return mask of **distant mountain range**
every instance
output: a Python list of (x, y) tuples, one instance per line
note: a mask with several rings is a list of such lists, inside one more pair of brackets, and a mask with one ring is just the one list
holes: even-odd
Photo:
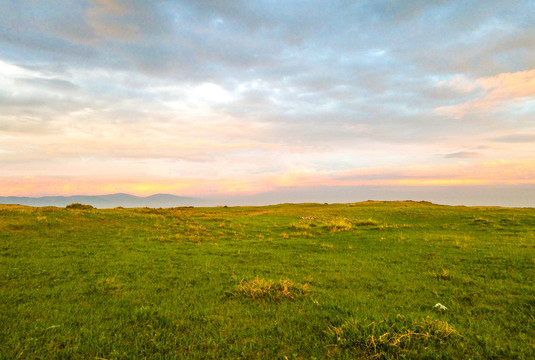
[(67, 196), (24, 197), (0, 197), (0, 204), (15, 204), (40, 207), (43, 206), (53, 206), (62, 207), (74, 203), (78, 203), (91, 205), (97, 208), (112, 208), (121, 206), (129, 208), (138, 207), (164, 208), (186, 206), (201, 206), (207, 204), (204, 200), (196, 198), (179, 196), (167, 194), (157, 194), (145, 197), (140, 197), (128, 194), (120, 193), (115, 194), (88, 196), (83, 195)]
[(356, 202), (368, 200), (382, 200), (389, 201), (400, 200), (429, 201), (437, 204), (450, 205), (484, 206), (535, 207), (535, 184), (526, 184), (513, 186), (502, 185), (490, 186), (392, 186), (338, 186), (296, 187), (254, 194), (213, 195), (204, 198), (187, 197), (165, 194), (158, 194), (145, 197), (141, 197), (122, 193), (107, 195), (88, 196), (84, 195), (72, 196), (22, 197), (0, 197), (0, 204), (16, 204), (40, 207), (45, 206), (55, 206), (62, 207), (74, 203), (88, 204), (98, 208), (112, 208), (120, 206), (127, 208), (138, 207), (163, 208), (186, 206), (257, 206), (287, 203), (341, 203)]

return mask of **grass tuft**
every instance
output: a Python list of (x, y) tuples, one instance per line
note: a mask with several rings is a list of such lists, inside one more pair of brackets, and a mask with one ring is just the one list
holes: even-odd
[(256, 278), (252, 280), (242, 280), (240, 284), (236, 285), (233, 294), (232, 292), (233, 297), (257, 300), (269, 300), (274, 301), (295, 300), (304, 296), (308, 293), (308, 284), (296, 284), (288, 279), (281, 279), (277, 281)]
[(369, 219), (359, 219), (354, 221), (355, 226), (379, 226), (380, 224), (379, 222), (371, 218), (367, 218)]
[(323, 222), (322, 227), (332, 232), (337, 232), (348, 231), (352, 229), (353, 225), (350, 220), (349, 220), (345, 218), (341, 218), (337, 219), (327, 219)]
[(394, 319), (368, 323), (351, 318), (339, 326), (330, 326), (325, 333), (330, 337), (332, 345), (339, 350), (351, 350), (371, 358), (396, 358), (417, 356), (422, 350), (429, 351), (438, 351), (449, 344), (456, 342), (461, 337), (453, 326), (442, 320), (433, 320), (428, 317), (419, 321), (410, 321), (403, 316), (399, 315)]
[(444, 281), (452, 280), (454, 277), (449, 270), (443, 269), (440, 271), (432, 271), (428, 273), (433, 276), (438, 280), (446, 280)]
[(476, 218), (471, 221), (472, 226), (473, 225), (487, 225), (491, 223), (491, 221), (485, 218), (479, 217)]
[(294, 230), (309, 230), (311, 227), (316, 226), (312, 223), (308, 222), (293, 222), (288, 225), (288, 227), (289, 229)]

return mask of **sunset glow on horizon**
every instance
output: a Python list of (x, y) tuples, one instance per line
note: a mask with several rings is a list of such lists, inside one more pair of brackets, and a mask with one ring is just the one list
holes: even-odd
[(198, 197), (223, 196), (266, 193), (298, 188), (378, 186), (391, 187), (441, 187), (516, 186), (535, 185), (535, 3), (531, 1), (446, 2), (340, 1), (164, 1), (107, 0), (32, 2), (0, 0), (0, 196), (34, 196), (127, 193), (140, 196), (162, 193)]

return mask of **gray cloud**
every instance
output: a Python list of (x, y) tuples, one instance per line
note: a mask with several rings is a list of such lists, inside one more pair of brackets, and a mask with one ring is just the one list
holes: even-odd
[(476, 152), (468, 151), (460, 151), (453, 153), (447, 154), (443, 157), (450, 159), (468, 159), (480, 157), (480, 154)]
[(525, 134), (513, 134), (497, 137), (492, 139), (492, 141), (496, 142), (511, 143), (528, 143), (535, 142), (535, 133), (529, 133)]
[(69, 81), (62, 79), (33, 78), (19, 78), (15, 80), (18, 85), (25, 86), (37, 87), (49, 90), (62, 91), (72, 91), (78, 88), (78, 86)]

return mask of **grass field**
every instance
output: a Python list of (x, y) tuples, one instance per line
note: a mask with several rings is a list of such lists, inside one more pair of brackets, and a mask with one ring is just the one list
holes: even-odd
[(257, 207), (148, 209), (88, 209), (40, 208), (0, 205), (0, 359), (157, 359), (190, 358), (297, 359), (352, 358), (521, 359), (535, 358), (535, 209), (452, 207), (412, 202), (368, 202), (332, 205), (308, 204)]

